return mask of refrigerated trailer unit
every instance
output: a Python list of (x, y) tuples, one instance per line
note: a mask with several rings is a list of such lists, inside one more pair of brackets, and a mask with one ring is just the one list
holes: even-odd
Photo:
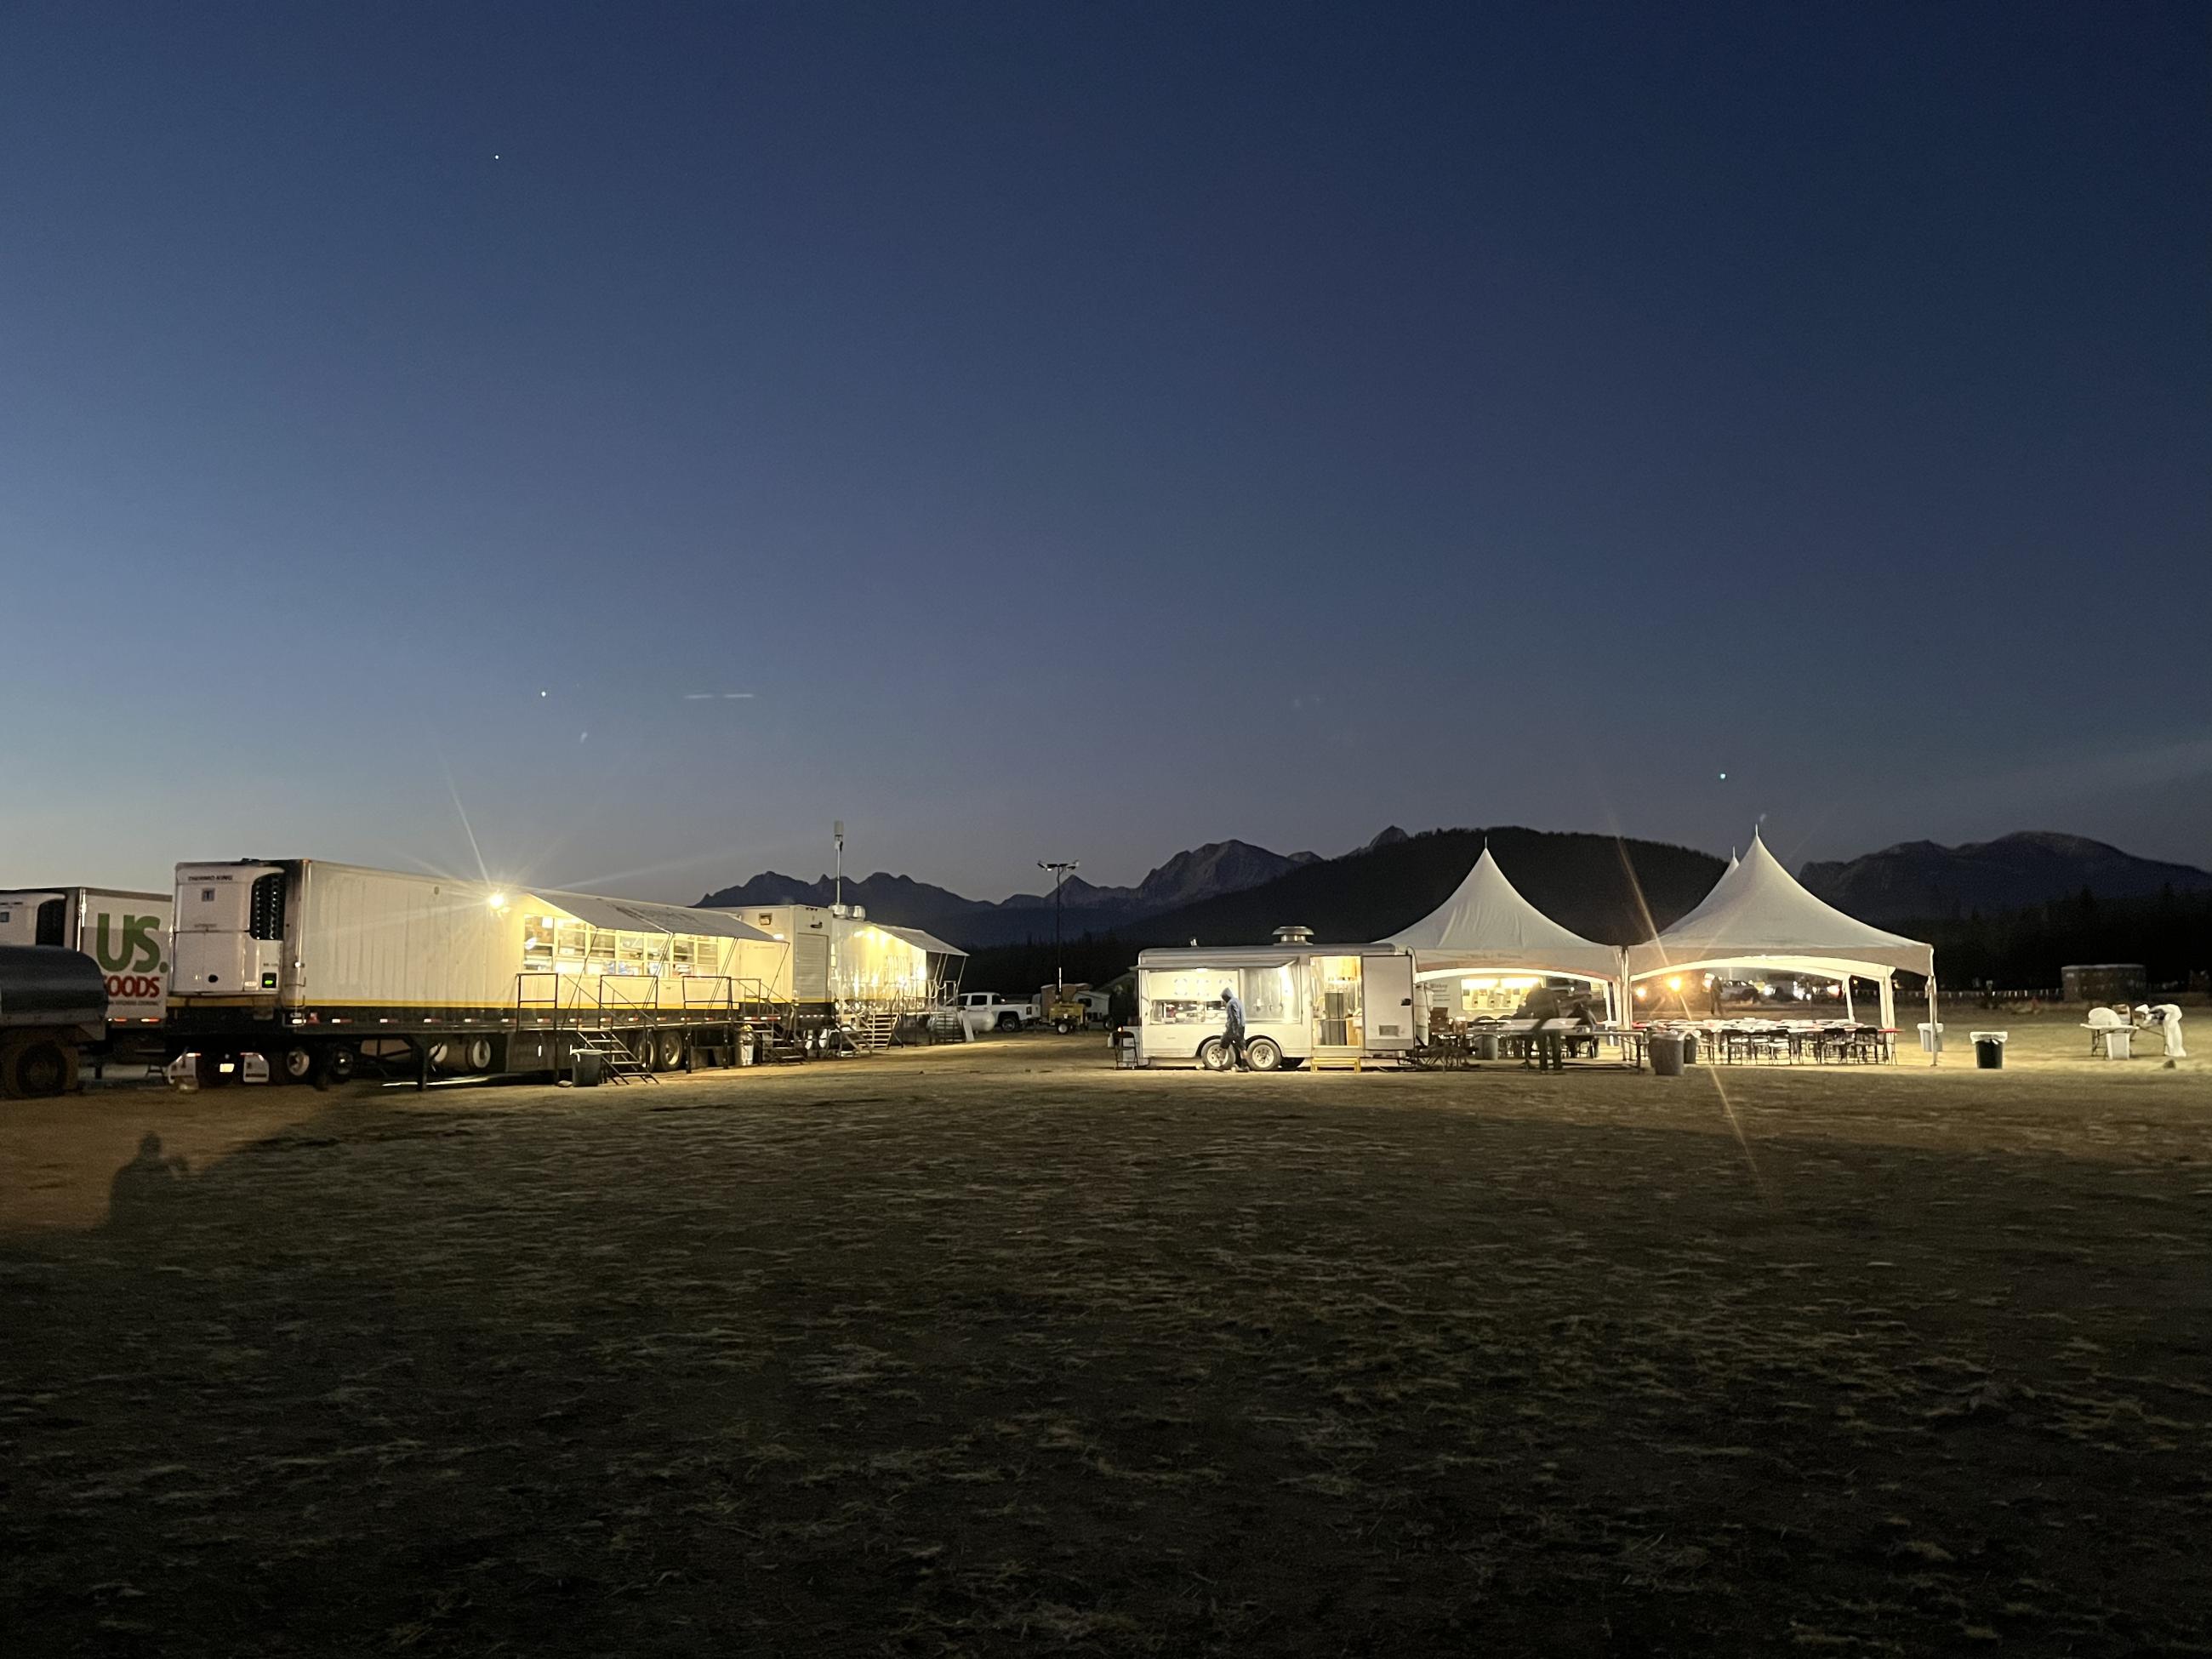
[(1414, 1047), (1413, 960), (1409, 952), (1389, 947), (1298, 945), (1156, 949), (1139, 952), (1136, 973), (1139, 1063), (1146, 1066), (1198, 1066), (1212, 1068), (1224, 1062), (1223, 991), (1236, 989), (1244, 1009), (1248, 1063), (1259, 1071), (1334, 1060), (1402, 1060)]
[(87, 1045), (85, 1052), (96, 1066), (106, 1059), (157, 1056), (165, 1009), (173, 896), (80, 884), (0, 890), (0, 946), (56, 947), (83, 953), (96, 963), (103, 979), (107, 1001), (106, 1030), (102, 1038)]
[(729, 913), (550, 890), (508, 890), (487, 882), (390, 872), (309, 859), (179, 865), (167, 1046), (200, 1056), (202, 1076), (220, 1079), (226, 1062), (259, 1053), (275, 1081), (342, 1081), (365, 1062), (413, 1073), (562, 1073), (579, 1049), (615, 1044), (652, 1069), (735, 1059), (753, 1030), (793, 1018), (790, 948)]

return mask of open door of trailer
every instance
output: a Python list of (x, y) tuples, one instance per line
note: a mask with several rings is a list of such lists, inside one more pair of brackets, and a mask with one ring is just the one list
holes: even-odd
[(1395, 953), (1364, 956), (1361, 960), (1366, 1010), (1366, 1046), (1370, 1052), (1409, 1051), (1415, 1044), (1417, 1028), (1413, 958), (1407, 954)]

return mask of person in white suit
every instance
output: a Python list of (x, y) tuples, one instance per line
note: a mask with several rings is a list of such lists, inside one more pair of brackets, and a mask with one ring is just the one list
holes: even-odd
[(2177, 1005), (2170, 1003), (2148, 1006), (2139, 1006), (2135, 1012), (2137, 1024), (2158, 1029), (2163, 1036), (2165, 1057), (2170, 1060), (2186, 1057), (2181, 1033), (2182, 1009)]

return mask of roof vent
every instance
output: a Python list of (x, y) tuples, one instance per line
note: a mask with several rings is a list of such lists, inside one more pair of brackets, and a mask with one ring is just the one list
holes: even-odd
[(1299, 926), (1279, 927), (1273, 931), (1274, 941), (1279, 945), (1300, 945), (1310, 943), (1313, 936), (1311, 928)]
[(856, 921), (866, 921), (866, 912), (864, 906), (855, 904), (848, 907), (850, 919)]

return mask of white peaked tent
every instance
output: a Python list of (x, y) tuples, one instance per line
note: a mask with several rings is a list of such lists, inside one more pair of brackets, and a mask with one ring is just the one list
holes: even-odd
[(1585, 939), (1543, 915), (1510, 883), (1486, 846), (1478, 860), (1449, 898), (1430, 915), (1380, 942), (1412, 951), (1419, 978), (1480, 969), (1551, 974), (1598, 981), (1616, 996), (1626, 991), (1620, 950)]
[(1654, 939), (1630, 948), (1626, 956), (1631, 981), (1686, 970), (1741, 965), (1845, 978), (1854, 975), (1875, 979), (1881, 988), (1882, 1024), (1890, 1028), (1896, 1024), (1890, 974), (1898, 969), (1927, 976), (1929, 1024), (1937, 1019), (1932, 945), (1891, 933), (1851, 917), (1813, 896), (1789, 873), (1755, 834), (1747, 854), (1723, 875), (1702, 902)]

